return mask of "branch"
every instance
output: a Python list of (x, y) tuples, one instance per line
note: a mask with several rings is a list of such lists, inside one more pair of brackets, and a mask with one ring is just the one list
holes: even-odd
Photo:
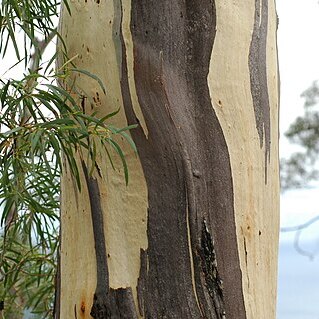
[(300, 240), (301, 230), (298, 230), (295, 235), (294, 242), (294, 247), (298, 254), (299, 253), (301, 255), (308, 257), (312, 262), (315, 256), (314, 254), (301, 248), (300, 244)]
[(31, 55), (30, 60), (30, 66), (29, 70), (30, 74), (36, 72), (39, 68), (40, 61), (42, 56), (48, 45), (53, 39), (58, 31), (54, 28), (45, 39), (41, 40), (37, 38), (33, 39), (36, 44), (34, 53)]
[(310, 226), (312, 224), (318, 221), (319, 221), (319, 216), (317, 216), (306, 222), (306, 223), (294, 226), (288, 227), (281, 227), (280, 230), (282, 232), (290, 232), (299, 231)]
[[(45, 39), (41, 40), (37, 38), (34, 39), (35, 47), (34, 53), (30, 56), (30, 61), (29, 74), (32, 74), (37, 72), (40, 64), (41, 58), (46, 49), (48, 45), (52, 40), (55, 36), (57, 32), (54, 28)], [(37, 82), (37, 78), (33, 77), (30, 77), (26, 83), (26, 90), (32, 91), (35, 86), (36, 86)], [(23, 126), (29, 119), (31, 115), (28, 109), (29, 108), (24, 108), (20, 123), (20, 126)]]
[(315, 254), (305, 250), (301, 248), (300, 243), (300, 236), (302, 232), (302, 230), (308, 227), (319, 220), (319, 216), (317, 216), (306, 222), (306, 223), (295, 226), (289, 227), (283, 227), (279, 230), (282, 232), (296, 232), (294, 239), (294, 247), (297, 252), (301, 255), (308, 257), (309, 257), (310, 260), (313, 260), (315, 256)]

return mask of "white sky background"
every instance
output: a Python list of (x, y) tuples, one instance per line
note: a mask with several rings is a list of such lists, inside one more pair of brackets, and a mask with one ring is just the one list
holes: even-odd
[[(277, 10), (279, 17), (278, 42), (281, 85), (281, 101), (280, 124), (281, 135), (280, 142), (280, 157), (287, 157), (294, 149), (283, 135), (297, 115), (303, 115), (303, 101), (299, 95), (310, 86), (313, 81), (319, 79), (319, 43), (318, 39), (319, 29), (319, 5), (318, 0), (276, 0)], [(319, 221), (301, 232), (300, 247), (314, 256), (313, 260), (299, 254), (293, 247), (294, 233), (280, 233), (279, 275), (277, 314), (277, 319), (312, 319), (319, 318)], [(301, 224), (319, 214), (319, 189), (313, 188), (311, 189), (293, 190), (285, 192), (281, 197), (281, 226), (291, 226)]]
[[(302, 114), (303, 102), (299, 95), (309, 87), (313, 80), (319, 79), (319, 43), (318, 39), (319, 29), (319, 5), (318, 0), (277, 0), (276, 2), (279, 19), (278, 38), (279, 61), (281, 84), (281, 104), (280, 125), (282, 133), (287, 130), (290, 124), (296, 116)], [(281, 143), (281, 149), (282, 155), (289, 150), (287, 143)]]
[[(299, 96), (303, 91), (309, 87), (314, 80), (319, 79), (319, 43), (318, 39), (319, 29), (319, 5), (318, 0), (276, 0), (279, 19), (278, 39), (279, 59), (281, 86), (281, 94), (280, 127), (281, 134), (280, 143), (280, 156), (285, 157), (296, 148), (288, 142), (284, 135), (284, 133), (296, 116), (303, 114), (303, 99)], [(281, 222), (282, 226), (287, 226), (294, 225), (306, 221), (319, 213), (319, 204), (318, 200), (319, 190), (315, 189), (297, 190), (285, 192), (282, 196), (281, 201)], [(303, 234), (304, 239), (319, 239), (319, 222), (317, 227), (312, 227)], [(294, 234), (281, 234), (281, 240), (289, 240)]]

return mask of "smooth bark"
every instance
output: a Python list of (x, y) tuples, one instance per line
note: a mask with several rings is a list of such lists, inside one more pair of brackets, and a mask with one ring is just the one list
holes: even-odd
[(137, 156), (125, 142), (120, 142), (128, 160), (130, 177), (129, 185), (125, 186), (120, 160), (116, 160), (116, 170), (112, 170), (105, 153), (100, 148), (97, 160), (98, 170), (90, 177), (83, 161), (82, 192), (77, 191), (66, 168), (62, 185), (62, 228), (60, 318), (214, 318), (275, 319), (279, 209), (278, 146), (278, 78), (276, 38), (277, 19), (273, 0), (230, 1), (177, 1), (133, 0), (93, 1), (71, 1), (72, 16), (62, 10), (61, 31), (70, 57), (78, 55), (75, 61), (78, 67), (97, 75), (108, 89), (105, 95), (92, 79), (78, 75), (76, 85), (81, 89), (86, 112), (98, 111), (101, 116), (121, 108), (113, 123), (119, 127), (129, 124), (140, 124), (131, 133), (138, 150)]

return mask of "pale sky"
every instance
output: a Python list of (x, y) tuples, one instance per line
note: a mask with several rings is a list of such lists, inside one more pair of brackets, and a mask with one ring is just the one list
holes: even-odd
[[(319, 43), (318, 39), (319, 27), (319, 5), (318, 0), (276, 0), (279, 19), (278, 39), (281, 86), (281, 103), (280, 122), (281, 134), (280, 145), (281, 157), (287, 156), (293, 149), (282, 135), (287, 129), (296, 116), (303, 114), (303, 101), (300, 97), (301, 93), (311, 85), (312, 81), (319, 79)], [(301, 248), (314, 256), (313, 260), (299, 254), (293, 247), (294, 233), (280, 233), (279, 276), (277, 314), (277, 319), (312, 319), (319, 318), (319, 292), (318, 288), (319, 278), (318, 272), (319, 260), (319, 221), (301, 232), (300, 243)], [(314, 189), (291, 190), (281, 195), (281, 227), (294, 226), (305, 222), (319, 214), (319, 189)]]
[[(281, 157), (287, 156), (294, 148), (287, 141), (283, 135), (295, 117), (303, 114), (303, 101), (299, 95), (311, 85), (312, 81), (319, 79), (319, 43), (318, 39), (319, 27), (319, 5), (318, 0), (277, 0), (277, 10), (279, 18), (278, 40), (280, 73), (281, 83), (281, 100), (280, 123), (281, 136), (280, 143), (280, 149)], [(306, 221), (319, 213), (318, 198), (319, 190), (313, 189), (312, 190), (292, 191), (284, 193), (281, 199), (281, 222), (282, 226), (294, 225)], [(304, 232), (304, 239), (318, 239), (319, 227), (319, 223), (312, 228)], [(281, 239), (290, 239), (293, 234), (282, 234)]]
[[(318, 0), (276, 0), (279, 19), (278, 37), (279, 59), (281, 86), (281, 111), (280, 118), (281, 132), (285, 131), (296, 116), (302, 112), (303, 103), (299, 95), (311, 84), (313, 80), (319, 79), (319, 43), (318, 39), (319, 25), (319, 5)], [(285, 152), (285, 146), (283, 143), (281, 151)]]

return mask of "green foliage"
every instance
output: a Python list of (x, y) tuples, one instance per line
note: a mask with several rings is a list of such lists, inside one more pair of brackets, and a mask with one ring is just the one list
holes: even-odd
[(29, 308), (35, 316), (32, 318), (52, 318), (52, 308), (54, 301), (56, 258), (57, 247), (58, 243), (57, 238), (58, 234), (51, 230), (47, 234), (47, 243), (45, 247), (40, 244), (35, 245), (36, 239), (30, 248), (29, 243), (23, 244), (21, 237), (15, 240), (13, 234), (8, 235), (3, 239), (1, 243), (4, 247), (1, 256), (1, 271), (4, 278), (3, 285), (6, 288), (0, 290), (4, 294), (5, 318), (22, 318), (23, 313)]
[(305, 111), (303, 117), (298, 117), (285, 134), (290, 141), (300, 146), (300, 151), (297, 152), (291, 155), (290, 159), (283, 159), (281, 162), (281, 174), (282, 188), (284, 189), (294, 187), (304, 187), (310, 182), (318, 179), (319, 173), (317, 166), (317, 162), (319, 153), (319, 111), (318, 107), (319, 97), (319, 88), (318, 83), (316, 80), (307, 90), (303, 92), (302, 96), (305, 100), (304, 107)]
[(4, 56), (7, 51), (9, 43), (12, 43), (19, 61), (21, 58), (21, 53), (19, 49), (19, 44), (17, 40), (17, 36), (18, 32), (22, 32), (24, 37), (25, 44), (29, 45), (24, 47), (26, 48), (22, 57), (24, 59), (26, 64), (28, 52), (32, 49), (40, 50), (36, 37), (40, 35), (46, 37), (55, 29), (56, 22), (58, 15), (60, 1), (52, 0), (2, 0), (1, 4), (0, 15), (1, 19), (0, 24), (1, 38), (0, 51)]
[[(134, 144), (127, 132), (132, 126), (119, 129), (108, 123), (120, 110), (117, 110), (101, 119), (97, 113), (87, 114), (80, 103), (87, 98), (72, 79), (77, 72), (94, 80), (105, 94), (106, 89), (100, 79), (86, 70), (77, 69), (74, 59), (69, 59), (64, 51), (65, 64), (56, 72), (54, 71), (55, 53), (46, 65), (42, 64), (42, 55), (47, 45), (55, 35), (63, 42), (56, 30), (57, 19), (60, 2), (51, 0), (2, 0), (0, 12), (0, 52), (4, 57), (11, 45), (14, 49), (18, 63), (24, 61), (26, 72), (21, 79), (0, 79), (0, 203), (1, 207), (0, 270), (0, 301), (4, 300), (4, 318), (20, 318), (27, 309), (40, 318), (52, 318), (53, 314), (56, 269), (59, 250), (59, 238), (60, 176), (66, 161), (78, 188), (81, 190), (80, 169), (76, 160), (76, 154), (86, 158), (91, 174), (94, 170), (97, 151), (102, 145), (114, 169), (110, 148), (121, 158), (126, 184), (128, 181), (128, 171), (125, 155), (116, 140), (116, 136), (120, 135), (135, 149)], [(17, 39), (17, 33), (23, 34), (24, 41), (23, 52)], [(69, 9), (66, 0), (64, 5)]]

